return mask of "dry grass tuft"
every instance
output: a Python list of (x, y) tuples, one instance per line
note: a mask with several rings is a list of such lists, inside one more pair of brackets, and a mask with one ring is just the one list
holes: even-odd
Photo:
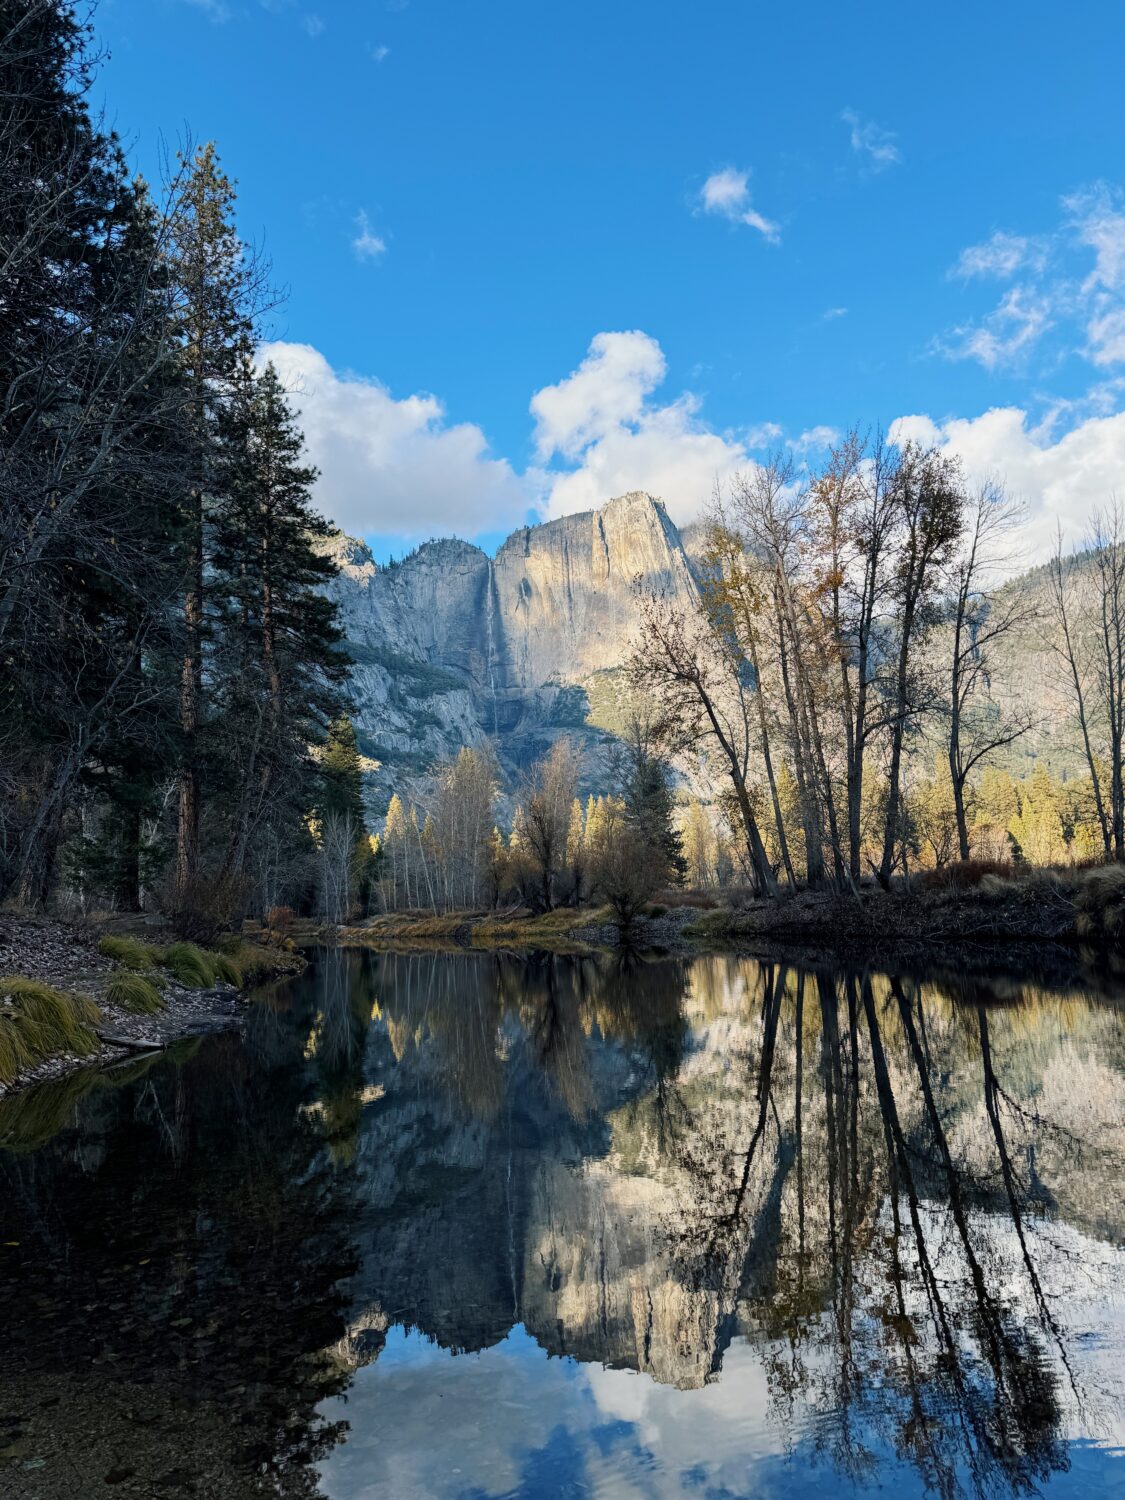
[(216, 956), (192, 943), (184, 941), (173, 944), (161, 954), (161, 964), (181, 984), (188, 988), (205, 989), (213, 987), (216, 981)]
[(1076, 910), (1076, 929), (1079, 936), (1085, 938), (1096, 937), (1116, 941), (1125, 933), (1125, 865), (1113, 864), (1088, 869), (1079, 873), (1074, 899)]
[(159, 966), (161, 959), (161, 950), (134, 937), (128, 936), (105, 935), (99, 941), (98, 950), (102, 955), (112, 959), (130, 970), (139, 971), (153, 970)]
[(139, 974), (122, 972), (114, 975), (107, 988), (106, 999), (108, 1003), (134, 1014), (154, 1014), (166, 1009), (166, 1001), (157, 986), (149, 979)]
[(938, 890), (965, 891), (980, 887), (987, 877), (1009, 882), (1014, 878), (1015, 868), (1009, 861), (970, 859), (949, 864), (937, 869), (927, 871), (915, 877), (915, 887), (922, 890)]
[(8, 1083), (21, 1073), (49, 1057), (61, 1054), (88, 1056), (98, 1049), (98, 1040), (91, 1027), (102, 1018), (97, 1006), (85, 996), (69, 994), (38, 981), (21, 977), (0, 978), (0, 1082)]

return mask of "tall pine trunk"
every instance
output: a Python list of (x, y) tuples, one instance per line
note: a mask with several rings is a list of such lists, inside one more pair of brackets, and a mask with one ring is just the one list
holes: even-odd
[(192, 499), (193, 512), (189, 562), (189, 584), (184, 601), (185, 648), (181, 666), (180, 717), (182, 744), (178, 784), (178, 818), (175, 885), (177, 901), (182, 904), (192, 887), (198, 873), (200, 825), (200, 781), (198, 759), (198, 738), (202, 689), (202, 639), (204, 578), (202, 492), (195, 490)]

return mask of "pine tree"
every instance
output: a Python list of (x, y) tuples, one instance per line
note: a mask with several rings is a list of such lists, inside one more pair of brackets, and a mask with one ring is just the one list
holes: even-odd
[[(0, 401), (0, 717), (21, 731), (5, 748), (5, 780), (18, 791), (4, 809), (0, 887), (33, 904), (44, 899), (52, 882), (66, 815), (92, 791), (136, 781), (137, 762), (149, 758), (158, 696), (147, 679), (170, 558), (164, 495), (176, 401), (166, 353), (167, 288), (157, 269), (162, 225), (141, 184), (130, 184), (119, 143), (92, 123), (85, 99), (92, 77), (87, 29), (68, 4), (4, 5), (0, 12)], [(135, 831), (134, 797), (121, 802)], [(124, 896), (136, 901), (136, 868)]]
[(658, 851), (674, 883), (681, 884), (688, 866), (684, 857), (682, 836), (674, 821), (674, 804), (668, 771), (663, 762), (649, 751), (641, 739), (637, 738), (630, 748), (630, 772), (626, 783), (624, 800), (628, 817), (638, 830), (643, 840)]
[[(362, 783), (362, 763), (354, 727), (347, 714), (339, 714), (329, 725), (319, 767), (319, 786), (315, 809), (315, 820), (318, 827), (322, 868), (332, 864), (331, 881), (334, 890), (346, 889), (350, 895), (347, 904), (356, 903), (367, 906), (377, 874), (375, 851), (365, 823)], [(410, 841), (418, 839), (416, 820), (412, 831), (408, 826), (404, 862), (408, 886), (411, 854)]]
[[(274, 848), (284, 829), (297, 827), (312, 801), (310, 746), (323, 738), (324, 727), (337, 706), (335, 687), (344, 671), (334, 606), (322, 592), (335, 567), (314, 546), (331, 528), (312, 508), (311, 491), (317, 471), (302, 463), (303, 440), (272, 365), (258, 377), (245, 359), (235, 377), (230, 402), (219, 418), (210, 589), (214, 600), (211, 657), (215, 797), (226, 811), (224, 868), (243, 873), (253, 864), (256, 842)], [(362, 811), (353, 809), (353, 820), (360, 825)]]
[(182, 361), (189, 394), (188, 467), (182, 499), (185, 537), (187, 582), (182, 604), (183, 646), (180, 692), (181, 761), (178, 780), (178, 815), (175, 887), (178, 901), (184, 902), (199, 873), (203, 751), (202, 734), (205, 725), (204, 666), (208, 548), (219, 479), (218, 434), (220, 419), (237, 374), (250, 351), (260, 276), (257, 267), (246, 256), (234, 224), (235, 190), (221, 169), (214, 143), (207, 143), (185, 165), (187, 176), (176, 218), (171, 260), (180, 302)]
[(354, 725), (346, 714), (340, 714), (329, 723), (320, 766), (320, 791), (317, 806), (318, 814), (321, 820), (334, 815), (348, 818), (354, 827), (363, 827), (364, 817), (361, 759)]

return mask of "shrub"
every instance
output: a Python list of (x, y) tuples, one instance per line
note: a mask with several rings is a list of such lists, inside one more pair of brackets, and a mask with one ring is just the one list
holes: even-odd
[(986, 878), (991, 876), (1001, 880), (1013, 879), (1014, 867), (1010, 862), (987, 859), (970, 859), (955, 862), (920, 874), (915, 879), (916, 887), (923, 890), (967, 890), (979, 887)]
[(256, 984), (272, 977), (279, 972), (292, 972), (301, 962), (292, 958), (289, 953), (254, 943), (244, 942), (240, 945), (237, 955), (237, 961), (244, 985)]
[(164, 901), (164, 908), (174, 929), (186, 941), (197, 944), (213, 944), (223, 930), (230, 928), (245, 912), (250, 884), (241, 876), (229, 875), (198, 875), (185, 892), (174, 895), (170, 890)]
[(672, 887), (663, 889), (658, 893), (660, 902), (668, 909), (685, 907), (703, 910), (713, 910), (720, 904), (716, 895), (709, 892), (697, 889)]
[(1076, 917), (1076, 930), (1080, 937), (1102, 937), (1117, 940), (1125, 930), (1125, 866), (1113, 864), (1087, 870), (1082, 873), (1075, 895)]
[(37, 981), (20, 977), (0, 979), (0, 1081), (9, 1082), (21, 1072), (48, 1057), (61, 1053), (85, 1056), (97, 1051), (98, 1041), (91, 1027), (102, 1018), (97, 1006), (86, 996), (69, 994)]
[(179, 983), (189, 988), (204, 989), (212, 987), (216, 980), (215, 957), (193, 943), (185, 941), (173, 944), (162, 953), (162, 966), (171, 973)]
[(134, 937), (107, 935), (101, 938), (98, 944), (99, 953), (121, 964), (126, 968), (137, 971), (154, 969), (159, 965), (161, 956), (160, 950)]
[(108, 1003), (135, 1014), (153, 1014), (165, 1009), (166, 1003), (160, 991), (152, 981), (136, 973), (118, 973), (113, 976), (107, 989), (106, 998)]

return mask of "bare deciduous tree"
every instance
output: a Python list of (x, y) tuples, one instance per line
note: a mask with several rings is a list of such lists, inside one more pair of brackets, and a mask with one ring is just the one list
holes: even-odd
[(1029, 731), (1034, 721), (1029, 710), (1006, 714), (995, 701), (991, 692), (997, 649), (1005, 639), (1031, 621), (1032, 611), (1021, 593), (1010, 593), (999, 604), (993, 594), (999, 563), (1012, 561), (1007, 544), (1024, 515), (1022, 506), (1010, 499), (999, 485), (988, 483), (979, 486), (969, 503), (961, 551), (954, 564), (950, 652), (947, 750), (960, 858), (968, 859), (971, 853), (966, 806), (966, 788), (970, 774), (1000, 749), (1006, 748)]
[(702, 605), (691, 609), (654, 594), (641, 600), (639, 632), (627, 667), (635, 689), (651, 698), (660, 741), (671, 754), (711, 743), (717, 747), (736, 799), (754, 883), (761, 893), (776, 898), (779, 887), (764, 846), (751, 795), (750, 779), (756, 732), (753, 726), (752, 685), (745, 658), (723, 617), (711, 617)]

